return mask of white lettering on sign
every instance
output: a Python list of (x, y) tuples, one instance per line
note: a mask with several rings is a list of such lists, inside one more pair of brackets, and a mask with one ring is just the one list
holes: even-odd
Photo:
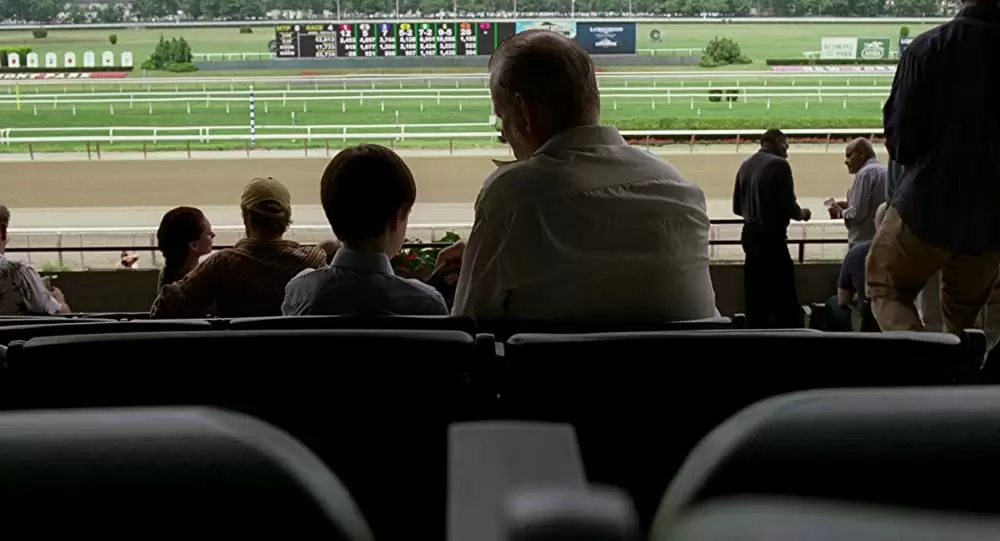
[(827, 37), (822, 38), (820, 56), (823, 59), (855, 59), (857, 54), (857, 49), (858, 41), (856, 37), (847, 38), (845, 37)]

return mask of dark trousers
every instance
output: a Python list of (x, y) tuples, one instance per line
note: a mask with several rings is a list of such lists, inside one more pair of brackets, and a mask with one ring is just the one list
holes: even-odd
[(782, 232), (764, 231), (748, 226), (744, 226), (741, 241), (745, 255), (744, 276), (745, 308), (748, 328), (761, 329), (801, 328), (803, 324), (802, 310), (798, 302), (794, 274), (794, 265), (788, 249), (786, 233)]

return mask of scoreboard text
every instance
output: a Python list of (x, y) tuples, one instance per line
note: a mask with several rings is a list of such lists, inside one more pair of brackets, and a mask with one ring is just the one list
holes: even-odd
[(422, 22), (416, 23), (404, 22), (341, 23), (280, 25), (276, 27), (277, 54), (279, 58), (372, 57), (413, 56), (475, 56), (492, 55), (500, 41), (515, 34), (515, 23), (511, 22)]

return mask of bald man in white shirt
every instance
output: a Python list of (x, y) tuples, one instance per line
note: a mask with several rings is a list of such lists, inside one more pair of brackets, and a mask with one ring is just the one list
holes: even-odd
[(502, 133), (518, 160), (501, 164), (485, 183), (475, 205), (475, 222), (464, 255), (452, 314), (480, 319), (659, 321), (694, 320), (718, 316), (709, 269), (708, 245), (710, 224), (703, 192), (664, 160), (626, 143), (615, 128), (599, 125), (600, 99), (591, 58), (577, 43), (557, 33), (543, 30), (523, 32), (505, 40), (490, 60), (491, 93), (495, 112), (502, 122)]

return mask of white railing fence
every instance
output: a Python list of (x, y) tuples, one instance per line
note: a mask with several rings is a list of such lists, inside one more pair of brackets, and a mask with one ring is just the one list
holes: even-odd
[[(120, 88), (189, 85), (270, 85), (281, 84), (287, 87), (307, 85), (382, 84), (405, 82), (445, 82), (453, 85), (456, 81), (482, 84), (488, 81), (489, 73), (414, 73), (296, 76), (258, 76), (254, 77), (212, 76), (167, 77), (123, 79), (29, 79), (26, 73), (24, 79), (0, 79), (0, 87), (7, 86), (12, 90), (15, 86), (27, 87), (52, 85), (66, 87), (82, 85), (93, 88), (100, 86), (116, 86)], [(867, 70), (844, 72), (788, 72), (765, 70), (719, 71), (712, 70), (600, 72), (596, 74), (598, 82), (607, 81), (644, 80), (681, 81), (702, 80), (723, 81), (772, 79), (811, 80), (860, 78), (892, 78), (892, 66), (888, 66), (891, 71)]]
[[(311, 133), (307, 126), (307, 131), (296, 133), (262, 134), (252, 135), (248, 133), (228, 134), (169, 134), (157, 136), (156, 142), (198, 143), (203, 142), (249, 142), (252, 138), (258, 141), (294, 141), (304, 139), (319, 141), (398, 140), (406, 139), (441, 140), (497, 139), (500, 134), (495, 130), (478, 132), (374, 133)], [(697, 140), (708, 137), (717, 138), (745, 139), (763, 134), (764, 129), (740, 129), (736, 130), (624, 130), (620, 132), (626, 138), (645, 138), (651, 142), (661, 138)], [(15, 137), (7, 135), (0, 142), (7, 145), (16, 145), (58, 143), (150, 143), (154, 142), (150, 135), (72, 135)], [(882, 134), (882, 128), (841, 128), (813, 129), (783, 129), (788, 136), (832, 137), (865, 135), (874, 136)]]

